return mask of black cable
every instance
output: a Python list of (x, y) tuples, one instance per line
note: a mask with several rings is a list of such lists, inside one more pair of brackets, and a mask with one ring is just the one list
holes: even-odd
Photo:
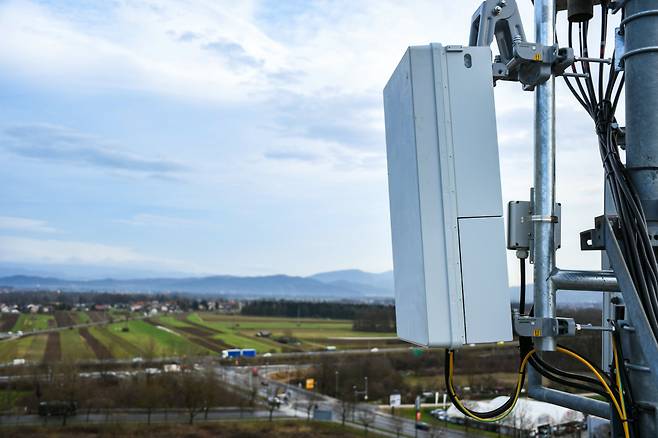
[(565, 379), (559, 374), (552, 372), (550, 368), (546, 367), (546, 365), (550, 365), (540, 359), (538, 355), (533, 355), (529, 362), (541, 375), (559, 384), (569, 387), (581, 390), (582, 391), (594, 393), (603, 397), (610, 402), (610, 397), (606, 391), (602, 387), (600, 383), (596, 386), (584, 384), (576, 380), (569, 380)]
[(525, 315), (526, 297), (526, 269), (525, 258), (519, 258), (520, 264), (520, 285), (519, 308), (519, 315)]
[[(457, 400), (457, 396), (450, 384), (450, 354), (452, 353), (454, 358), (454, 351), (446, 349), (445, 353), (444, 374), (448, 396), (451, 402), (461, 413), (470, 418), (473, 413), (462, 408), (461, 403)], [(515, 405), (518, 397), (510, 397), (504, 404), (497, 408), (486, 412), (477, 412), (477, 416), (481, 418), (489, 419), (497, 417), (503, 414)], [(526, 370), (524, 367), (520, 372), (521, 375), (518, 383), (522, 388), (525, 384)]]
[[(561, 370), (544, 361), (539, 355), (533, 355), (529, 361), (539, 372), (546, 377), (564, 385), (569, 386), (586, 391), (594, 392), (608, 398), (607, 394), (600, 382), (596, 379), (590, 377)], [(520, 272), (521, 282), (519, 296), (519, 311), (521, 315), (525, 314), (526, 289), (525, 284), (525, 259), (520, 258)], [(519, 341), (520, 355), (522, 359), (530, 351), (534, 348), (531, 337), (526, 337), (520, 336)], [(534, 305), (531, 311), (531, 316), (534, 316)]]
[(632, 436), (639, 436), (638, 425), (636, 419), (636, 415), (637, 407), (634, 400), (633, 392), (627, 370), (623, 361), (623, 348), (619, 332), (619, 325), (614, 321), (610, 322), (615, 329), (612, 334), (612, 341), (617, 349), (619, 361), (621, 362), (619, 368), (621, 372), (620, 377), (622, 384), (623, 392), (620, 396), (625, 398), (626, 402), (627, 416), (631, 430)]

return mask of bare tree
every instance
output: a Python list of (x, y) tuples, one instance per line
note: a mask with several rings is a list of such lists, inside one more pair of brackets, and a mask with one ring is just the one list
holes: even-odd
[(314, 408), (315, 408), (317, 402), (319, 398), (318, 394), (314, 391), (308, 391), (307, 394), (307, 404), (306, 408), (307, 416), (307, 421), (309, 421)]
[(401, 416), (397, 415), (393, 415), (392, 418), (393, 427), (395, 431), (396, 435), (397, 438), (399, 438), (401, 434), (404, 427), (404, 420)]
[(178, 376), (177, 383), (179, 400), (187, 411), (188, 415), (189, 424), (192, 425), (196, 416), (204, 410), (204, 379), (191, 371), (185, 371)]
[(50, 390), (49, 399), (67, 403), (70, 408), (63, 411), (62, 420), (62, 425), (65, 426), (69, 415), (74, 411), (78, 403), (78, 398), (80, 394), (80, 388), (81, 384), (79, 376), (79, 371), (76, 365), (70, 362), (61, 362), (54, 370), (52, 376), (52, 384)]
[(364, 433), (367, 437), (370, 425), (374, 423), (376, 417), (376, 413), (370, 409), (366, 408), (359, 411), (358, 422), (364, 426)]
[(154, 409), (164, 406), (165, 398), (165, 390), (162, 384), (158, 380), (156, 376), (150, 374), (146, 374), (145, 378), (138, 380), (136, 387), (137, 391), (136, 396), (136, 401), (138, 405), (147, 411), (147, 424), (151, 425), (151, 416)]
[(353, 404), (349, 399), (349, 397), (343, 397), (340, 401), (340, 412), (342, 425), (345, 426), (346, 421), (350, 413), (353, 409)]
[(211, 364), (207, 364), (203, 373), (202, 379), (203, 381), (203, 403), (204, 419), (206, 419), (207, 421), (209, 409), (223, 401), (227, 395), (226, 394), (224, 389), (218, 379), (214, 369)]

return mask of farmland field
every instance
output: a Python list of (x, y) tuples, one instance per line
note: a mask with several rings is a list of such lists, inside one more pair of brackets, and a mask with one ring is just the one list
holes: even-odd
[[(380, 333), (356, 332), (352, 330), (352, 321), (302, 318), (258, 317), (220, 314), (208, 312), (163, 315), (145, 319), (136, 313), (133, 320), (121, 321), (110, 322), (110, 313), (92, 311), (88, 312), (57, 312), (53, 315), (39, 314), (3, 315), (0, 324), (11, 325), (14, 332), (21, 330), (27, 334), (32, 330), (63, 327), (55, 333), (27, 336), (0, 341), (0, 363), (6, 363), (20, 357), (33, 362), (61, 360), (74, 361), (78, 360), (147, 358), (179, 356), (219, 355), (224, 348), (254, 348), (260, 354), (267, 353), (321, 350), (332, 344), (339, 349), (362, 348), (398, 344), (394, 333)], [(101, 323), (93, 326), (81, 328), (65, 328), (72, 324)]]
[(35, 330), (44, 330), (56, 326), (55, 320), (53, 316), (48, 314), (21, 314), (13, 328), (13, 331), (20, 331), (27, 332)]

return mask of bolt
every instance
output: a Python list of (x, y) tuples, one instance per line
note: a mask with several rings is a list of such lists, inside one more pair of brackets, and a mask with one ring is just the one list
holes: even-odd
[(507, 0), (500, 0), (499, 5), (499, 6), (504, 7), (507, 5)]
[(520, 34), (516, 34), (513, 38), (513, 44), (515, 45), (519, 44), (523, 42), (523, 39), (521, 35)]
[(502, 7), (500, 6), (495, 6), (493, 10), (493, 15), (499, 15), (502, 11)]

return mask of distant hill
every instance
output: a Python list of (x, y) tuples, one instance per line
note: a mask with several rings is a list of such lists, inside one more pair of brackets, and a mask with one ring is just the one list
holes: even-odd
[(81, 291), (146, 292), (175, 292), (250, 297), (340, 299), (390, 298), (390, 292), (363, 284), (337, 281), (328, 283), (309, 278), (280, 275), (253, 277), (225, 276), (192, 277), (184, 278), (113, 279), (81, 280), (67, 280), (58, 278), (23, 275), (0, 277), (0, 287), (8, 287), (20, 289), (35, 289)]
[[(245, 277), (237, 276), (207, 276), (203, 277), (118, 279), (112, 278), (89, 280), (70, 280), (51, 276), (17, 275), (0, 277), (0, 287), (9, 287), (19, 289), (33, 289), (79, 291), (118, 292), (171, 292), (205, 294), (234, 297), (255, 298), (352, 300), (375, 299), (391, 299), (394, 295), (393, 272), (371, 273), (358, 270), (342, 270), (315, 274), (308, 277), (281, 275)], [(559, 291), (558, 296), (558, 305), (567, 307), (600, 306), (602, 299), (600, 293), (590, 292)], [(518, 304), (519, 286), (509, 287), (510, 301)], [(532, 284), (527, 286), (527, 304), (532, 303)]]
[(313, 275), (308, 278), (330, 285), (343, 288), (363, 290), (372, 295), (381, 296), (393, 297), (394, 293), (394, 286), (393, 271), (388, 271), (381, 273), (371, 273), (359, 270), (354, 269), (350, 270), (343, 270), (320, 273)]

